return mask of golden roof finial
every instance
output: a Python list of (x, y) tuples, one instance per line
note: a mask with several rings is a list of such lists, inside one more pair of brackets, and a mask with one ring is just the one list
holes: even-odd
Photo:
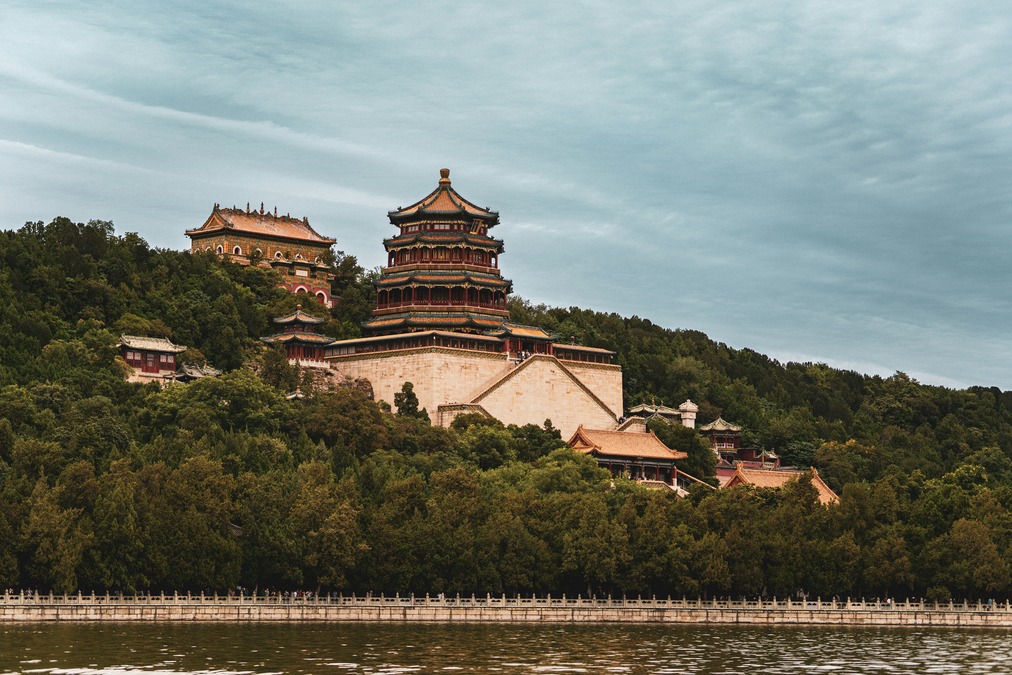
[(440, 171), (440, 177), (439, 184), (444, 184), (449, 185), (450, 183), (449, 175), (450, 171), (448, 168), (441, 168)]

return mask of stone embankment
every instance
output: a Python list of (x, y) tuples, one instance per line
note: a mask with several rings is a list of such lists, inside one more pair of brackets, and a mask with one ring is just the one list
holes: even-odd
[(286, 597), (195, 595), (28, 595), (21, 593), (0, 595), (0, 622), (105, 621), (165, 621), (364, 622), (387, 621), (423, 622), (580, 623), (613, 622), (764, 625), (906, 626), (917, 627), (985, 627), (1012, 628), (1012, 606), (1009, 602), (927, 603), (920, 601), (817, 601), (768, 600), (746, 601), (530, 597), (386, 597), (382, 596)]

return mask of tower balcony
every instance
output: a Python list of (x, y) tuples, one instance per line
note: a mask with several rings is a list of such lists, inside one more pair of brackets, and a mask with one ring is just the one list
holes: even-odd
[(397, 263), (381, 268), (381, 273), (409, 271), (413, 270), (422, 271), (468, 271), (489, 274), (499, 274), (499, 268), (495, 265), (481, 265), (456, 261), (443, 261), (439, 262), (425, 261), (412, 261)]

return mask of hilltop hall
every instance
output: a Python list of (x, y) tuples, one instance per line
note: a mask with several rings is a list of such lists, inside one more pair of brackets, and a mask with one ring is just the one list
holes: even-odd
[(262, 202), (259, 209), (224, 208), (215, 203), (211, 214), (201, 227), (184, 232), (191, 240), (191, 253), (206, 252), (229, 257), (233, 261), (243, 265), (257, 264), (275, 269), (282, 277), (281, 285), (293, 293), (310, 295), (328, 308), (332, 306), (331, 285), (333, 278), (326, 263), (336, 240), (322, 236), (310, 226), (307, 218), (299, 219), (264, 210)]
[(392, 401), (405, 382), (411, 381), (420, 403), (434, 423), (446, 426), (459, 414), (474, 412), (490, 415), (507, 424), (543, 423), (548, 418), (567, 438), (582, 424), (591, 428), (612, 429), (623, 412), (621, 367), (612, 363), (613, 351), (561, 342), (541, 328), (510, 323), (506, 302), (513, 285), (499, 270), (504, 241), (491, 236), (492, 229), (499, 224), (499, 214), (464, 199), (451, 185), (448, 169), (441, 169), (437, 187), (422, 199), (387, 214), (397, 233), (383, 241), (388, 260), (377, 282), (377, 301), (370, 320), (364, 324), (367, 337), (334, 342), (325, 349), (327, 361), (344, 376), (369, 380), (377, 400)]

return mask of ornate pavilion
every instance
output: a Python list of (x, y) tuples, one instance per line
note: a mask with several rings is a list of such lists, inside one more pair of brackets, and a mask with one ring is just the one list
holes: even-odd
[(449, 169), (442, 169), (436, 188), (422, 199), (387, 214), (398, 234), (384, 240), (388, 263), (376, 283), (377, 301), (371, 319), (364, 324), (368, 337), (335, 342), (326, 348), (327, 359), (346, 376), (370, 380), (377, 398), (390, 402), (406, 380), (412, 382), (421, 407), (428, 409), (435, 423), (448, 424), (458, 413), (473, 412), (487, 413), (507, 423), (543, 423), (547, 417), (568, 435), (584, 422), (603, 429), (613, 425), (622, 412), (621, 368), (612, 364), (613, 351), (557, 342), (557, 337), (537, 327), (510, 324), (506, 302), (513, 284), (502, 276), (499, 265), (504, 243), (489, 234), (499, 222), (499, 214), (465, 199), (452, 187)]
[(512, 287), (511, 281), (503, 278), (498, 267), (499, 256), (503, 251), (503, 242), (488, 233), (499, 221), (498, 213), (477, 206), (460, 196), (451, 186), (448, 169), (442, 169), (436, 189), (418, 202), (388, 213), (389, 221), (399, 229), (398, 235), (383, 241), (389, 261), (377, 283), (377, 301), (373, 317), (365, 326), (371, 334), (387, 334), (420, 329), (448, 330), (479, 333), (498, 328), (508, 317), (506, 298)]
[(265, 210), (262, 202), (259, 211), (250, 208), (248, 203), (245, 212), (240, 208), (223, 208), (216, 204), (207, 220), (200, 227), (184, 232), (191, 240), (191, 252), (203, 252), (229, 256), (234, 261), (242, 265), (256, 264), (275, 269), (282, 277), (281, 285), (293, 293), (310, 295), (327, 307), (332, 307), (331, 289), (332, 275), (327, 264), (335, 240), (321, 235), (310, 226), (307, 218), (299, 219)]
[(319, 333), (317, 328), (324, 320), (303, 312), (301, 303), (295, 312), (271, 319), (276, 326), (277, 333), (260, 339), (265, 343), (282, 345), (290, 362), (315, 367), (323, 362), (326, 346), (334, 342), (333, 338)]

